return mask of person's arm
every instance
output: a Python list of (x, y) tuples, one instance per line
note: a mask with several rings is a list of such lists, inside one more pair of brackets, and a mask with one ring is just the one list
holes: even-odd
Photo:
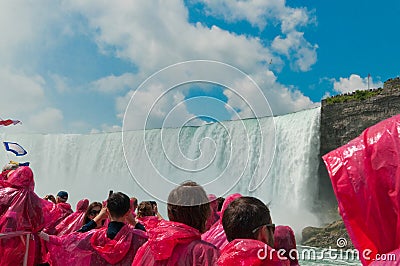
[(97, 226), (96, 222), (93, 221), (95, 220), (92, 220), (90, 221), (84, 225), (79, 229), (76, 231), (82, 233), (87, 232), (91, 230), (96, 228)]
[(42, 232), (44, 231), (40, 231), (38, 234), (39, 237), (45, 241), (51, 243), (51, 244), (60, 245), (58, 246), (62, 245), (62, 242), (60, 237), (53, 235), (47, 235), (49, 234)]
[(107, 211), (106, 207), (103, 207), (100, 212), (95, 218), (84, 225), (78, 230), (76, 231), (79, 232), (84, 233), (101, 226), (101, 223), (103, 219), (107, 218)]
[(101, 226), (102, 224), (101, 225), (102, 220), (106, 219), (107, 217), (108, 219), (107, 208), (105, 205), (104, 208), (103, 206), (100, 212), (93, 220), (96, 224), (97, 226)]

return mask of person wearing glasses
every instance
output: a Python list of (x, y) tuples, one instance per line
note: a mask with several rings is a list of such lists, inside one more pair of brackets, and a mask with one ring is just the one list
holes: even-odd
[(95, 217), (99, 215), (102, 209), (102, 204), (99, 202), (92, 202), (86, 211), (84, 218), (82, 227), (76, 232), (81, 232), (81, 233), (89, 231), (93, 229), (101, 227), (103, 224), (104, 219), (98, 219), (94, 220)]
[(273, 224), (268, 207), (259, 199), (252, 197), (239, 197), (230, 203), (223, 214), (222, 223), (229, 244), (224, 247), (218, 260), (218, 265), (222, 266), (229, 265), (275, 265), (273, 266), (289, 265), (289, 260), (279, 257), (277, 252), (273, 249), (274, 245), (274, 238), (275, 224)]

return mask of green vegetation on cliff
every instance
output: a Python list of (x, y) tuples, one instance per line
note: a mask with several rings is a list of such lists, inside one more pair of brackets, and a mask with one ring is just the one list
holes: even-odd
[(381, 94), (383, 90), (382, 88), (377, 88), (379, 89), (369, 90), (357, 90), (354, 92), (350, 94), (344, 94), (331, 97), (325, 99), (326, 104), (341, 103), (351, 101), (358, 101), (365, 100), (374, 96)]

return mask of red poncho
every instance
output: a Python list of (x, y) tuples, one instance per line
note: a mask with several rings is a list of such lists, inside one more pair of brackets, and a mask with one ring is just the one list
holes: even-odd
[[(327, 167), (338, 202), (340, 212), (350, 237), (354, 245), (359, 251), (362, 263), (367, 266), (378, 254), (384, 254), (400, 248), (400, 142), (400, 114), (381, 122), (367, 129), (358, 137), (347, 144), (327, 154), (323, 158)], [(362, 255), (363, 251), (371, 251), (366, 259)]]
[(227, 240), (225, 233), (223, 228), (222, 221), (223, 214), (230, 203), (234, 200), (242, 196), (238, 193), (234, 193), (236, 194), (229, 195), (225, 200), (222, 207), (219, 220), (215, 223), (213, 224), (209, 230), (202, 234), (201, 238), (205, 241), (210, 243), (214, 245), (221, 250), (229, 243)]
[(276, 251), (274, 250), (266, 244), (260, 241), (251, 239), (235, 239), (225, 246), (225, 248), (221, 251), (221, 255), (217, 263), (220, 266), (245, 266), (249, 265), (256, 266), (289, 266), (289, 260), (280, 260)]
[[(9, 177), (7, 181), (1, 181), (0, 194), (0, 233), (7, 233), (19, 231), (24, 231), (36, 233), (44, 228), (44, 227), (51, 219), (51, 211), (55, 208), (53, 204), (38, 197), (34, 191), (34, 182), (32, 170), (26, 165), (15, 170)], [(0, 255), (1, 253), (0, 265), (22, 265), (23, 260), (26, 248), (25, 237), (16, 236), (11, 238), (3, 238), (0, 242)], [(38, 238), (34, 234), (29, 242), (29, 248), (28, 265), (32, 265), (38, 262), (40, 255), (40, 250)]]
[(158, 224), (158, 226), (148, 231), (149, 239), (147, 243), (141, 247), (137, 253), (132, 265), (207, 265), (215, 265), (219, 255), (218, 249), (214, 246), (200, 239), (200, 234), (198, 230), (184, 224), (176, 222), (161, 220)]
[(113, 265), (130, 265), (137, 251), (147, 240), (147, 235), (143, 231), (137, 230), (129, 225), (123, 226), (114, 239), (109, 239), (106, 234), (108, 228), (104, 227), (84, 233), (72, 233), (61, 237), (51, 236), (47, 246), (50, 254), (49, 264), (56, 266), (59, 265)]
[(57, 233), (56, 229), (57, 225), (63, 221), (66, 218), (73, 213), (72, 209), (70, 204), (61, 202), (62, 203), (59, 203), (55, 204), (55, 209), (53, 212), (52, 216), (52, 220), (46, 225), (45, 232), (52, 235), (56, 235)]
[(81, 199), (77, 204), (76, 208), (76, 212), (75, 212), (68, 216), (58, 224), (55, 228), (55, 235), (60, 236), (71, 233), (79, 229), (83, 226), (84, 216), (85, 218), (85, 213), (89, 205), (89, 200), (87, 199)]
[(290, 263), (290, 266), (299, 266), (297, 253), (295, 236), (293, 230), (288, 226), (278, 226), (275, 228), (274, 237), (274, 249), (278, 251), (283, 250), (285, 251), (284, 256), (288, 258)]

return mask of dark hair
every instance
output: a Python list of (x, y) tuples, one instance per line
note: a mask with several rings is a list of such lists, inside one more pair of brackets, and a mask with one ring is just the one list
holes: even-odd
[(218, 197), (217, 199), (218, 205), (218, 211), (221, 211), (222, 209), (223, 204), (225, 200), (226, 199), (222, 197)]
[(121, 192), (115, 192), (117, 193), (112, 193), (107, 200), (107, 209), (109, 210), (110, 214), (113, 218), (119, 218), (125, 215), (130, 209), (131, 208), (130, 201), (129, 197), (125, 194)]
[(168, 211), (168, 216), (171, 221), (179, 222), (185, 224), (199, 230), (202, 234), (205, 230), (205, 224), (210, 214), (210, 208), (207, 195), (203, 188), (195, 182), (191, 181), (187, 181), (182, 184), (171, 191), (168, 198), (168, 203), (167, 207)]
[(271, 223), (270, 212), (268, 208), (263, 202), (256, 198), (252, 197), (240, 197), (231, 202), (228, 206), (223, 214), (222, 223), (225, 233), (229, 242), (235, 239), (256, 239), (256, 235), (253, 230), (263, 225)]
[(130, 199), (132, 206), (132, 208), (136, 209), (138, 206), (138, 202), (137, 198), (133, 197), (130, 198)]
[(95, 207), (99, 207), (102, 208), (102, 204), (99, 202), (92, 202), (88, 207), (85, 213), (83, 223), (82, 225), (84, 225), (88, 223), (91, 219), (90, 220), (89, 216), (91, 212)]
[(143, 201), (138, 205), (137, 212), (137, 217), (140, 218), (147, 216), (154, 216), (154, 212), (152, 204), (148, 201)]

